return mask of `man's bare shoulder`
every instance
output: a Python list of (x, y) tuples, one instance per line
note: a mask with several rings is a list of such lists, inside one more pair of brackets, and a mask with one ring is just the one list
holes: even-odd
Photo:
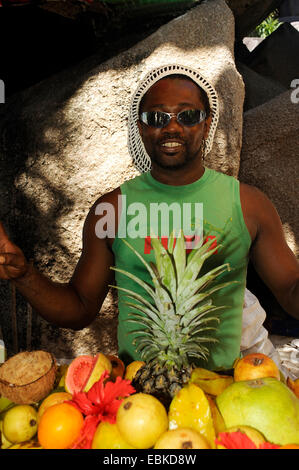
[(244, 197), (256, 200), (257, 198), (265, 196), (265, 195), (260, 189), (255, 186), (242, 182), (240, 182), (240, 193), (244, 195)]
[(262, 209), (267, 210), (274, 207), (269, 197), (261, 190), (255, 186), (240, 182), (240, 195), (242, 206), (248, 210), (246, 211), (254, 211), (257, 217)]
[[(91, 206), (85, 220), (83, 230), (83, 240), (88, 241), (97, 245), (101, 245), (107, 242), (110, 248), (113, 242), (115, 233), (117, 231), (119, 214), (118, 207), (118, 198), (121, 194), (120, 186), (98, 197)], [(111, 235), (107, 237), (108, 229), (105, 224), (109, 223), (109, 231), (112, 230)], [(105, 236), (99, 236), (98, 231), (105, 233)], [(102, 217), (105, 223), (99, 222)]]
[(118, 201), (118, 196), (121, 195), (121, 191), (119, 186), (111, 191), (108, 192), (98, 197), (93, 204), (90, 209), (90, 211), (94, 211), (95, 207), (99, 205), (97, 204), (104, 203), (109, 203), (117, 207)]
[(249, 231), (251, 235), (252, 240), (256, 240), (256, 237), (263, 225), (267, 224), (268, 217), (276, 211), (274, 206), (271, 201), (265, 193), (255, 186), (240, 182), (240, 197), (243, 214), (245, 222)]

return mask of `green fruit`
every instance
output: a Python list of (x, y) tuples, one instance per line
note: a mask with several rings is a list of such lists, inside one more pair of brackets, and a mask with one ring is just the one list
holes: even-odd
[(217, 405), (227, 428), (238, 426), (250, 426), (263, 434), (267, 441), (280, 445), (292, 443), (299, 444), (299, 400), (291, 390), (283, 383), (275, 378), (268, 377), (249, 381), (235, 382), (225, 389), (216, 399)]
[(1, 398), (0, 396), (0, 413), (1, 413), (9, 407), (10, 407), (15, 404), (10, 400), (7, 398), (2, 396)]
[(26, 441), (32, 438), (36, 434), (37, 430), (37, 411), (32, 406), (28, 405), (17, 405), (12, 408), (8, 410), (4, 417), (3, 422), (3, 432), (7, 440), (13, 443), (17, 443)]

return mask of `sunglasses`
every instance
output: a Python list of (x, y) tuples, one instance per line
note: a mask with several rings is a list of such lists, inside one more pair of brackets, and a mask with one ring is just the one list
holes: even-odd
[(158, 128), (163, 128), (167, 126), (172, 118), (175, 117), (180, 124), (184, 126), (191, 127), (196, 125), (202, 122), (206, 117), (206, 112), (202, 110), (194, 109), (190, 109), (176, 113), (168, 113), (160, 111), (154, 111), (142, 112), (140, 116), (140, 120), (144, 123), (151, 127)]

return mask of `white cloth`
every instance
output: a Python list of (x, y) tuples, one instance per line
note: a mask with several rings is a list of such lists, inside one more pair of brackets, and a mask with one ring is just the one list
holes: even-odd
[(263, 324), (266, 318), (266, 313), (260, 304), (256, 296), (246, 288), (245, 291), (243, 311), (242, 330), (241, 345), (240, 349), (243, 356), (255, 352), (262, 353), (272, 358), (272, 359), (278, 366), (281, 370), (281, 364), (280, 357), (274, 346), (268, 336), (268, 331), (264, 328)]

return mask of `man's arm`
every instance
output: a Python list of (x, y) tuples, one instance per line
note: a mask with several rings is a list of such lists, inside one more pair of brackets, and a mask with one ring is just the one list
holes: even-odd
[(90, 324), (98, 313), (109, 289), (109, 284), (113, 279), (113, 272), (109, 269), (113, 262), (113, 254), (106, 239), (97, 238), (95, 232), (95, 224), (99, 217), (94, 214), (94, 205), (91, 209), (85, 221), (83, 231), (83, 242), (82, 253), (71, 279), (68, 283), (58, 283), (52, 281), (27, 262), (21, 250), (9, 240), (1, 223), (0, 226), (0, 279), (5, 279), (13, 281), (17, 288), (39, 314), (48, 321), (62, 327), (76, 329), (80, 329)]
[(252, 186), (241, 184), (240, 189), (242, 207), (245, 221), (253, 240), (251, 251), (251, 259), (258, 274), (271, 291), (285, 311), (299, 320), (299, 265), (294, 254), (287, 244), (285, 238), (281, 221), (275, 208), (266, 195), (256, 188)]

